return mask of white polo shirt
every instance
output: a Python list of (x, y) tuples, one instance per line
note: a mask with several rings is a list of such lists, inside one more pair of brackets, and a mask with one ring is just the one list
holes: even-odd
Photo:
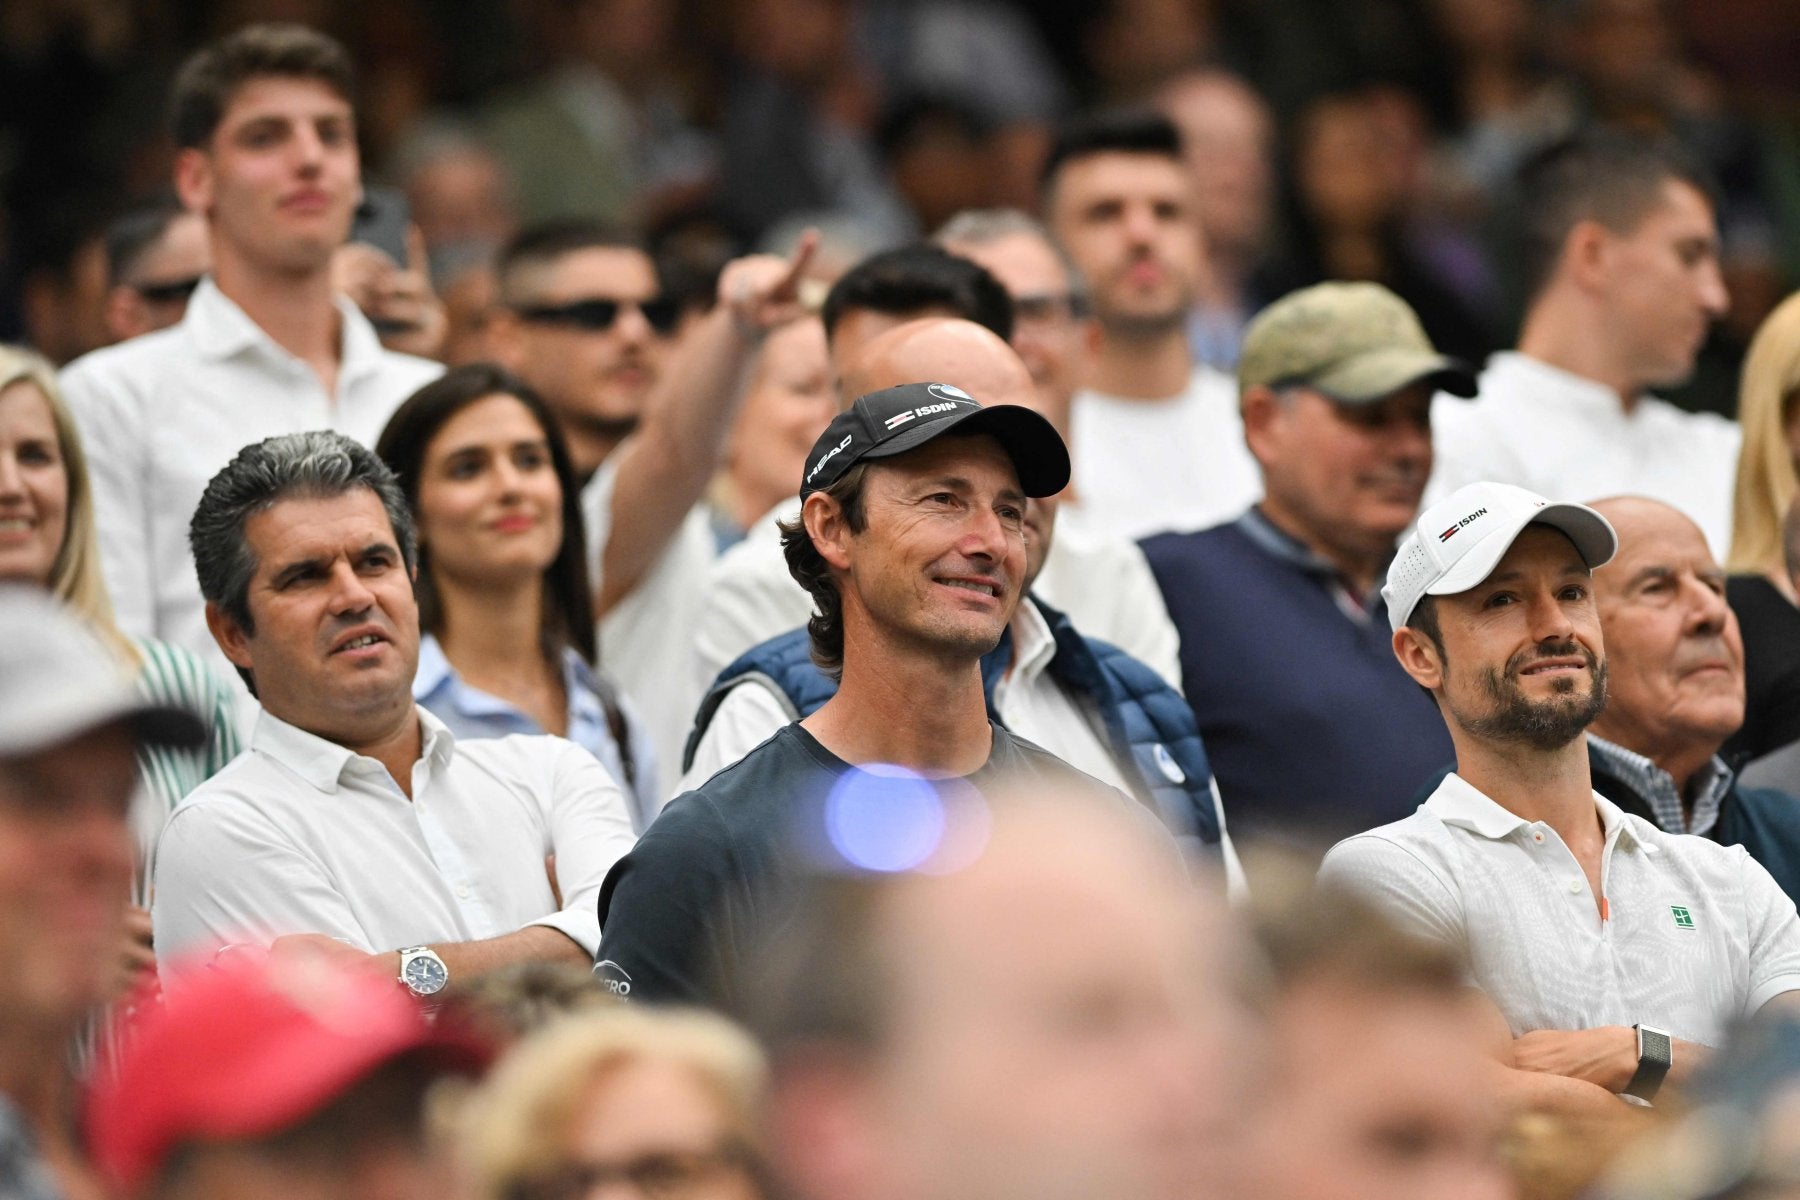
[(189, 522), (207, 483), (244, 446), (275, 435), (333, 428), (371, 447), (394, 409), (413, 391), (443, 373), (442, 364), (384, 350), (368, 320), (343, 296), (336, 301), (342, 324), (340, 367), (335, 395), (328, 395), (310, 366), (275, 342), (207, 277), (195, 292), (180, 324), (83, 356), (64, 369), (59, 380), (78, 423), (89, 466), (102, 565), (119, 626), (130, 635), (169, 641), (201, 656), (240, 694), (243, 687), (209, 634), (188, 540)]
[[(591, 954), (599, 945), (598, 893), (607, 872), (635, 843), (629, 806), (618, 786), (590, 753), (558, 737), (520, 735), (458, 742), (438, 718), (417, 708), (424, 737), (408, 800), (382, 764), (261, 712), (248, 749), (179, 805), (163, 830), (153, 865), (153, 926), (159, 957), (218, 943), (265, 943), (285, 934), (323, 933), (370, 952), (494, 938), (536, 924), (560, 930)], [(560, 907), (546, 871), (553, 855)]]
[(1698, 1044), (1719, 1045), (1731, 1025), (1783, 992), (1800, 990), (1800, 923), (1794, 904), (1741, 846), (1724, 846), (1700, 837), (1668, 834), (1593, 794), (1605, 833), (1601, 877), (1609, 917), (1603, 921), (1582, 868), (1555, 830), (1541, 822), (1526, 822), (1451, 773), (1414, 815), (1342, 841), (1327, 854), (1318, 876), (1321, 889), (1346, 889), (1381, 907), (1407, 928), (1451, 947), (1464, 961), (1471, 982), (1495, 1001), (1515, 1036), (1534, 1030), (1574, 1030), (1642, 1022)]
[(1471, 481), (1493, 481), (1519, 485), (1554, 500), (1585, 501), (1629, 493), (1661, 500), (1684, 512), (1701, 527), (1714, 554), (1723, 561), (1729, 546), (1733, 489), (1741, 437), (1739, 425), (1713, 413), (1688, 413), (1646, 393), (1628, 413), (1613, 389), (1517, 352), (1494, 354), (1479, 378), (1479, 395), (1472, 401), (1440, 396), (1433, 401), (1432, 416), (1436, 466), (1424, 502), (1426, 507)]

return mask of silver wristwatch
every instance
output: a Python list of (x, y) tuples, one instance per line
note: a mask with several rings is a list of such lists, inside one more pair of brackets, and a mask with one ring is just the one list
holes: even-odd
[(425, 945), (399, 950), (400, 962), (399, 979), (414, 995), (422, 997), (430, 996), (442, 990), (448, 982), (448, 971), (446, 965), (439, 955)]

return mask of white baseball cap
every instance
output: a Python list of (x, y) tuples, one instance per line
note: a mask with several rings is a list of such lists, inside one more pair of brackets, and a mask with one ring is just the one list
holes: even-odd
[(1422, 513), (1390, 565), (1382, 593), (1394, 631), (1403, 627), (1424, 595), (1454, 595), (1475, 587), (1492, 572), (1522, 530), (1533, 524), (1549, 525), (1567, 535), (1591, 570), (1611, 560), (1617, 548), (1617, 534), (1604, 516), (1583, 504), (1550, 501), (1526, 489), (1508, 484), (1481, 482), (1466, 485)]
[(138, 695), (124, 670), (80, 620), (42, 590), (18, 585), (0, 586), (0, 758), (29, 754), (114, 722), (126, 722), (144, 743), (193, 747), (205, 741), (205, 729), (198, 717), (185, 709), (157, 704)]

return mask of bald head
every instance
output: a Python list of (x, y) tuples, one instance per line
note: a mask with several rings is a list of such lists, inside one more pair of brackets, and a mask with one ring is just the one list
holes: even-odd
[(1008, 343), (975, 322), (955, 318), (931, 317), (905, 323), (874, 337), (852, 354), (840, 382), (840, 405), (844, 407), (862, 395), (907, 383), (942, 382), (961, 388), (984, 405), (1016, 404), (1035, 409), (1039, 407), (1036, 390), (1026, 366)]
[(1604, 499), (1591, 505), (1614, 525), (1620, 542), (1616, 557), (1594, 573), (1594, 587), (1608, 659), (1608, 699), (1591, 732), (1655, 761), (1685, 790), (1690, 778), (1744, 721), (1743, 647), (1737, 621), (1725, 600), (1725, 573), (1713, 556), (1697, 523), (1678, 510), (1657, 500), (1634, 496)]

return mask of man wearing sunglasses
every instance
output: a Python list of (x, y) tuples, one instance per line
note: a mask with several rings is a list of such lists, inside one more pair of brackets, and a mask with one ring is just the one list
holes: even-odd
[(563, 222), (526, 229), (502, 253), (498, 265), (500, 305), (490, 330), (496, 357), (528, 382), (556, 415), (578, 475), (587, 481), (581, 498), (602, 658), (650, 726), (657, 760), (672, 774), (703, 688), (693, 661), (693, 630), (715, 546), (705, 514), (696, 506), (722, 462), (752, 356), (768, 331), (802, 314), (797, 294), (817, 239), (808, 235), (790, 260), (751, 255), (726, 264), (717, 288), (717, 305), (682, 331), (679, 355), (672, 353), (680, 307), (663, 295), (655, 264), (641, 247), (591, 222)]
[(110, 287), (105, 318), (112, 338), (118, 342), (179, 323), (185, 315), (188, 301), (211, 266), (211, 255), (205, 218), (171, 200), (142, 207), (119, 218), (106, 232), (106, 247)]
[(588, 478), (636, 427), (647, 400), (663, 373), (680, 317), (679, 304), (663, 295), (656, 265), (639, 245), (588, 223), (554, 223), (526, 230), (505, 250), (498, 265), (501, 304), (491, 327), (497, 357), (534, 387), (559, 418), (578, 474)]

